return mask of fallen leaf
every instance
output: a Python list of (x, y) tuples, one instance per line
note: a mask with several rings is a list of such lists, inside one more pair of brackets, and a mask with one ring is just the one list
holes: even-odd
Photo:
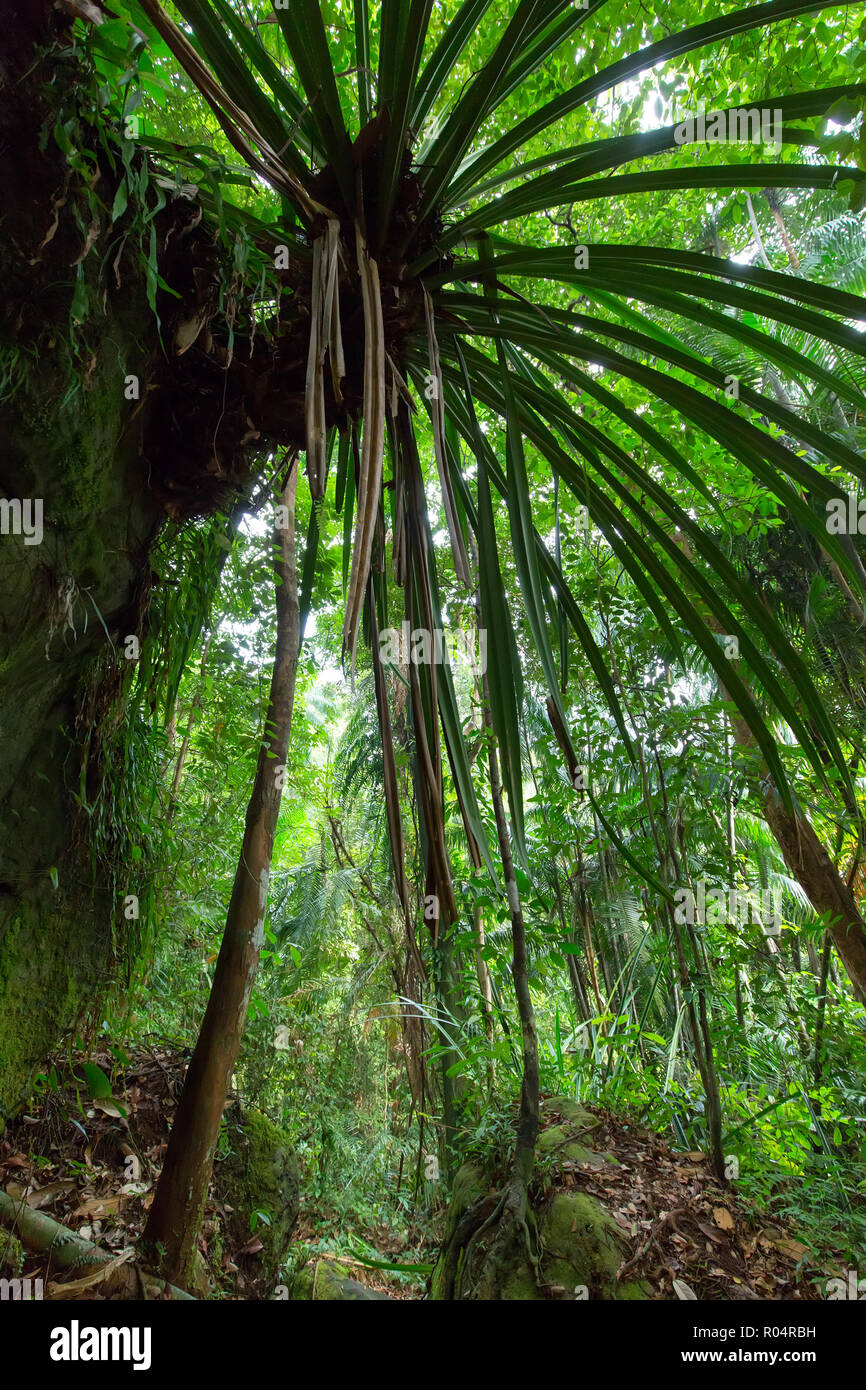
[(47, 1288), (47, 1299), (52, 1300), (59, 1300), (73, 1298), (80, 1292), (101, 1282), (114, 1273), (118, 1266), (130, 1262), (135, 1256), (135, 1251), (129, 1248), (112, 1260), (100, 1265), (97, 1270), (77, 1280), (65, 1283), (57, 1282), (49, 1282)]
[(90, 1198), (81, 1204), (72, 1215), (76, 1217), (83, 1216), (103, 1217), (119, 1210), (126, 1198), (123, 1193)]
[(120, 1119), (125, 1124), (127, 1124), (126, 1116), (123, 1111), (114, 1100), (106, 1098), (107, 1099), (97, 1099), (93, 1103), (95, 1109), (111, 1117)]
[(780, 1239), (772, 1240), (772, 1245), (784, 1256), (790, 1259), (795, 1263), (800, 1261), (807, 1252), (807, 1247), (803, 1244), (795, 1239), (791, 1238)]
[(673, 1288), (677, 1295), (678, 1299), (685, 1301), (693, 1300), (697, 1302), (697, 1296), (689, 1285), (682, 1280), (675, 1278), (673, 1280)]
[(46, 1185), (31, 1192), (26, 1199), (27, 1205), (33, 1209), (40, 1210), (52, 1205), (57, 1197), (76, 1190), (77, 1182), (73, 1179), (64, 1179)]

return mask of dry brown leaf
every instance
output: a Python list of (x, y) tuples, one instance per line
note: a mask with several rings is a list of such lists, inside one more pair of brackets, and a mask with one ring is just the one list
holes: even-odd
[(126, 1250), (112, 1260), (100, 1265), (96, 1270), (75, 1281), (67, 1282), (48, 1282), (46, 1297), (50, 1300), (60, 1300), (74, 1298), (82, 1291), (104, 1281), (110, 1275), (121, 1265), (127, 1263), (135, 1257), (135, 1250)]
[(789, 1259), (795, 1263), (799, 1262), (807, 1252), (807, 1247), (798, 1240), (791, 1238), (783, 1238), (770, 1241), (774, 1248), (780, 1252), (784, 1257)]
[(82, 1203), (73, 1214), (74, 1217), (93, 1216), (97, 1219), (113, 1213), (119, 1210), (126, 1200), (125, 1195), (120, 1192), (99, 1197), (93, 1197)]
[(76, 1179), (62, 1179), (46, 1185), (31, 1192), (26, 1198), (27, 1205), (33, 1209), (40, 1210), (52, 1205), (56, 1199), (60, 1196), (76, 1190), (77, 1184)]
[(102, 1098), (93, 1100), (93, 1105), (96, 1110), (113, 1118), (118, 1118), (125, 1124), (127, 1123), (126, 1118), (116, 1103), (111, 1098)]

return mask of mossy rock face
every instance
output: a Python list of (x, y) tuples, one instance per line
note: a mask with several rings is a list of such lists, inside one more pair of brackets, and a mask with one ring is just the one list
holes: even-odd
[(291, 1301), (393, 1301), (388, 1293), (368, 1287), (348, 1276), (341, 1264), (325, 1259), (318, 1259), (310, 1262), (292, 1276), (290, 1284)]
[(541, 1249), (541, 1285), (537, 1283), (532, 1267), (518, 1255), (503, 1284), (502, 1299), (523, 1301), (562, 1300), (641, 1300), (648, 1297), (646, 1287), (638, 1283), (617, 1285), (616, 1273), (628, 1254), (628, 1249), (614, 1220), (595, 1197), (587, 1193), (558, 1193), (536, 1216)]
[[(235, 1261), (254, 1282), (263, 1284), (262, 1296), (269, 1297), (278, 1283), (279, 1269), (286, 1256), (299, 1209), (299, 1169), (289, 1136), (259, 1111), (248, 1110), (241, 1118), (236, 1110), (230, 1119), (229, 1130), (233, 1151), (219, 1166), (218, 1185), (232, 1211), (229, 1215), (227, 1231), (234, 1253), (254, 1236), (262, 1242), (263, 1250), (247, 1256), (234, 1255)], [(253, 1217), (257, 1212), (266, 1214), (267, 1221)]]
[(453, 1182), (447, 1217), (446, 1236), (451, 1237), (460, 1218), (476, 1200), (489, 1190), (490, 1182), (481, 1165), (473, 1162), (466, 1162), (458, 1169)]
[(597, 1127), (601, 1122), (578, 1102), (565, 1096), (553, 1096), (545, 1099), (541, 1104), (542, 1114), (558, 1113), (577, 1132), (585, 1132)]
[(615, 1295), (615, 1273), (627, 1255), (627, 1250), (614, 1220), (591, 1193), (561, 1193), (554, 1197), (540, 1218), (540, 1237), (545, 1254), (541, 1263), (548, 1282), (576, 1296), (575, 1290), (586, 1288), (591, 1296), (611, 1298)]
[(552, 1127), (542, 1132), (539, 1136), (537, 1147), (539, 1155), (551, 1155), (581, 1163), (592, 1163), (599, 1167), (606, 1161), (605, 1157), (588, 1148), (574, 1136), (574, 1132), (570, 1126), (563, 1125)]
[[(34, 1071), (114, 977), (130, 925), (103, 861), (95, 867), (91, 823), (74, 802), (82, 779), (91, 807), (99, 797), (100, 813), (92, 820), (122, 837), (124, 825), (110, 778), (102, 782), (97, 737), (84, 755), (88, 726), (106, 730), (119, 713), (135, 663), (123, 661), (123, 638), (132, 633), (146, 641), (143, 619), (150, 550), (163, 518), (148, 490), (148, 469), (141, 457), (141, 419), (124, 393), (125, 374), (140, 372), (144, 398), (148, 356), (158, 345), (141, 277), (131, 273), (105, 315), (89, 318), (70, 342), (70, 290), (51, 289), (49, 282), (69, 281), (69, 255), (52, 270), (52, 250), (69, 232), (63, 222), (36, 270), (18, 250), (7, 223), (0, 235), (0, 269), (10, 304), (26, 302), (40, 324), (38, 337), (0, 343), (0, 452), (3, 499), (29, 508), (30, 534), (0, 533), (0, 796), (3, 830), (0, 840), (0, 1127), (25, 1099)], [(34, 231), (48, 212), (35, 194), (27, 209)], [(0, 146), (14, 112), (9, 102), (0, 117)], [(94, 713), (89, 702), (97, 688), (105, 692)], [(95, 252), (83, 270), (93, 285)], [(123, 840), (118, 837), (115, 863), (123, 863)], [(20, 247), (36, 244), (22, 231)], [(22, 166), (28, 166), (32, 151), (23, 151)], [(42, 524), (32, 527), (38, 503)]]
[[(616, 1273), (628, 1255), (628, 1248), (615, 1221), (595, 1196), (582, 1192), (559, 1193), (535, 1211), (536, 1236), (541, 1252), (539, 1283), (522, 1247), (515, 1249), (512, 1261), (503, 1278), (501, 1297), (504, 1301), (531, 1301), (580, 1299), (639, 1300), (649, 1297), (646, 1286), (635, 1282), (617, 1285)], [(459, 1220), (474, 1200), (490, 1190), (489, 1180), (479, 1164), (464, 1164), (457, 1174), (447, 1220), (446, 1248)], [(544, 1153), (543, 1139), (552, 1134), (546, 1145), (548, 1152), (562, 1139), (576, 1149), (581, 1148), (564, 1126), (541, 1133), (538, 1148)], [(433, 1301), (445, 1297), (446, 1260), (443, 1254), (434, 1270), (430, 1296)], [(600, 1162), (606, 1161), (600, 1155), (590, 1155)]]

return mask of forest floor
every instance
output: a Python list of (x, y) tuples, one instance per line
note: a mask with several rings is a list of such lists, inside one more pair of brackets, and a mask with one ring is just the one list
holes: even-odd
[[(551, 1150), (544, 1159), (537, 1200), (580, 1189), (600, 1199), (618, 1226), (630, 1251), (619, 1270), (619, 1280), (644, 1280), (653, 1299), (744, 1300), (820, 1299), (825, 1281), (843, 1272), (819, 1263), (784, 1220), (763, 1216), (716, 1182), (704, 1154), (675, 1152), (660, 1136), (597, 1107), (586, 1106), (598, 1123), (592, 1132), (593, 1148), (617, 1161), (579, 1161)], [(93, 1097), (93, 1076), (86, 1077), (84, 1057), (57, 1059), (54, 1080), (0, 1136), (0, 1189), (116, 1255), (135, 1245), (146, 1220), (188, 1058), (170, 1046), (129, 1048), (122, 1064), (109, 1054), (95, 1056), (100, 1068), (114, 1077), (113, 1094)], [(211, 1187), (202, 1229), (202, 1249), (216, 1297), (254, 1299), (272, 1296), (256, 1269), (261, 1243), (255, 1234), (232, 1245), (226, 1240), (227, 1210), (218, 1176)], [(384, 1269), (370, 1269), (341, 1250), (339, 1218), (325, 1204), (306, 1201), (301, 1175), (301, 1211), (293, 1240), (314, 1248), (344, 1275), (397, 1299), (422, 1297), (421, 1285)], [(405, 1249), (405, 1238), (381, 1226), (356, 1232), (387, 1263), (415, 1262), (436, 1259), (436, 1220), (426, 1237), (414, 1228), (412, 1250)], [(20, 1275), (44, 1279), (45, 1297), (100, 1299), (98, 1283), (76, 1293), (62, 1286), (77, 1276), (52, 1269), (50, 1258), (28, 1255)], [(555, 1098), (548, 1098), (543, 1107), (543, 1129), (563, 1124)], [(0, 1228), (0, 1257), (6, 1233)]]

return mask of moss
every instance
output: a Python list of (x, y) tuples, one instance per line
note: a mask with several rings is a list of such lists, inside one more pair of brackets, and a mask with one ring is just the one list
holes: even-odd
[[(586, 1192), (557, 1193), (547, 1205), (536, 1208), (534, 1215), (541, 1255), (539, 1280), (520, 1243), (515, 1246), (501, 1284), (503, 1301), (573, 1300), (585, 1288), (590, 1299), (619, 1300), (643, 1299), (649, 1296), (645, 1285), (634, 1283), (617, 1286), (616, 1274), (629, 1250), (617, 1224), (598, 1199)], [(483, 1167), (475, 1163), (465, 1163), (457, 1173), (447, 1219), (445, 1244), (432, 1278), (430, 1296), (433, 1301), (451, 1297), (448, 1287), (450, 1241), (460, 1219), (473, 1202), (490, 1189)], [(603, 1162), (604, 1156), (593, 1155), (573, 1138), (569, 1125), (543, 1132), (538, 1141), (541, 1153), (555, 1151), (558, 1143)]]
[(541, 1108), (544, 1113), (556, 1113), (561, 1114), (570, 1127), (578, 1132), (583, 1132), (596, 1127), (600, 1124), (600, 1120), (589, 1112), (578, 1102), (564, 1096), (552, 1096), (542, 1102)]
[(472, 1162), (465, 1162), (458, 1170), (454, 1178), (448, 1212), (446, 1236), (452, 1235), (458, 1221), (466, 1210), (489, 1189), (489, 1181), (482, 1167)]
[(616, 1292), (615, 1297), (618, 1301), (639, 1301), (649, 1299), (651, 1290), (649, 1284), (645, 1281), (635, 1281), (619, 1285)]
[[(232, 1210), (230, 1237), (234, 1245), (239, 1246), (249, 1241), (252, 1226), (264, 1249), (252, 1258), (258, 1260), (262, 1278), (272, 1292), (287, 1251), (299, 1209), (299, 1178), (298, 1167), (289, 1136), (259, 1111), (249, 1110), (230, 1127), (233, 1152), (220, 1164), (219, 1183)], [(253, 1219), (255, 1212), (264, 1212), (267, 1220)]]
[(481, 1164), (469, 1161), (461, 1165), (454, 1176), (446, 1221), (445, 1237), (441, 1255), (434, 1268), (431, 1280), (430, 1297), (432, 1301), (442, 1301), (451, 1296), (447, 1291), (454, 1271), (448, 1257), (449, 1246), (460, 1219), (473, 1203), (490, 1190), (489, 1178)]
[(0, 1277), (7, 1278), (19, 1278), (24, 1267), (25, 1252), (19, 1239), (9, 1231), (0, 1228)]
[(612, 1282), (625, 1254), (625, 1246), (615, 1222), (598, 1201), (589, 1194), (577, 1192), (555, 1196), (542, 1216), (540, 1226), (542, 1243), (548, 1257), (564, 1263), (565, 1269), (557, 1267), (557, 1278), (549, 1281), (567, 1285), (566, 1278), (570, 1277), (573, 1284), (603, 1289), (603, 1296), (612, 1297), (614, 1292)]
[(502, 1301), (540, 1301), (542, 1297), (531, 1268), (528, 1264), (516, 1264), (507, 1274), (502, 1285)]
[(35, 1062), (44, 1057), (58, 1038), (58, 1029), (78, 1016), (95, 998), (103, 984), (108, 963), (109, 941), (98, 917), (77, 911), (75, 899), (55, 893), (48, 880), (10, 915), (0, 937), (0, 1081), (0, 1127), (25, 1096)]
[(601, 1155), (588, 1148), (575, 1137), (571, 1127), (565, 1125), (548, 1128), (539, 1135), (537, 1147), (540, 1155), (552, 1155), (558, 1158), (563, 1158), (582, 1163), (594, 1163), (599, 1166), (610, 1159), (607, 1155)]
[[(68, 343), (67, 302), (58, 325), (45, 324), (46, 339), (15, 396), (0, 403), (0, 454), (4, 461), (3, 492), (5, 496), (43, 499), (43, 540), (35, 546), (14, 535), (0, 537), (0, 722), (0, 794), (5, 832), (0, 839), (0, 1126), (18, 1104), (33, 1072), (88, 1008), (94, 1008), (110, 979), (116, 904), (107, 871), (90, 872), (95, 859), (84, 817), (77, 817), (71, 793), (77, 790), (81, 753), (76, 726), (94, 671), (114, 670), (103, 625), (125, 634), (147, 550), (159, 523), (159, 509), (148, 495), (131, 404), (123, 398), (123, 354), (142, 356), (131, 329), (145, 321), (146, 303), (129, 285), (120, 317), (112, 313), (111, 339), (95, 324), (93, 348), (77, 359)], [(65, 614), (65, 593), (72, 592), (72, 629)], [(59, 874), (59, 889), (52, 886), (50, 870)]]

